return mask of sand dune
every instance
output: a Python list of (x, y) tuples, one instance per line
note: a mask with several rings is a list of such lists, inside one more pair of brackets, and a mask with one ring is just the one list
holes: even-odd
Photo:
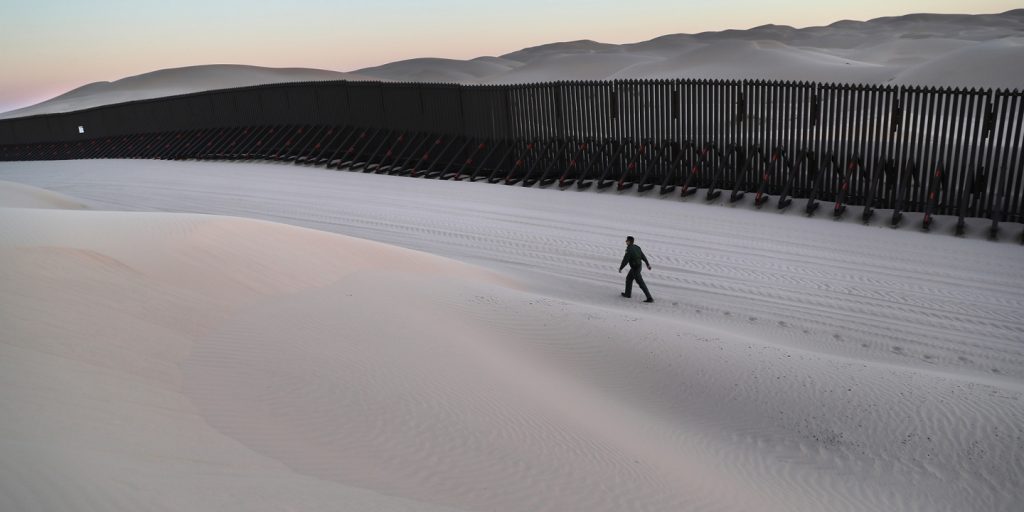
[[(189, 372), (196, 351), (210, 349), (203, 343), (222, 323), (250, 308), (360, 275), (414, 268), (420, 278), (493, 282), (487, 273), (423, 254), (309, 230), (251, 221), (210, 216), (0, 208), (0, 280), (4, 283), (0, 297), (0, 370), (4, 383), (0, 395), (2, 440), (0, 446), (0, 510), (151, 510), (321, 510), (339, 506), (352, 510), (448, 510), (442, 507), (305, 476), (215, 431), (187, 394), (192, 379), (205, 384), (215, 375)], [(253, 374), (246, 387), (269, 382)], [(5, 200), (15, 194), (5, 185)], [(242, 345), (227, 350), (249, 350), (241, 339)]]
[[(841, 57), (820, 51), (796, 48), (772, 40), (742, 41), (733, 40), (720, 42), (691, 50), (681, 56), (653, 62), (637, 64), (618, 74), (614, 78), (670, 78), (674, 77), (693, 78), (745, 79), (754, 77), (762, 79), (781, 80), (814, 81), (828, 75), (835, 82), (882, 82), (891, 71), (882, 66)], [(736, 66), (735, 62), (745, 62), (740, 66)]]
[(368, 79), (357, 74), (316, 69), (296, 68), (270, 68), (253, 66), (225, 65), (201, 65), (161, 70), (116, 80), (112, 82), (98, 82), (86, 85), (36, 105), (0, 114), (0, 119), (33, 115), (74, 111), (109, 104), (148, 99), (211, 90), (275, 83), (333, 80), (363, 80)]
[[(699, 78), (801, 80), (828, 82), (1019, 88), (1024, 82), (1024, 73), (1014, 62), (1024, 58), (1024, 9), (996, 15), (913, 15), (878, 19), (865, 22), (843, 21), (824, 27), (796, 28), (777, 25), (767, 25), (744, 30), (669, 35), (643, 42), (621, 45), (610, 45), (589, 41), (551, 44), (515, 52), (501, 57), (523, 62), (524, 67), (485, 79), (491, 83), (531, 81), (542, 75), (553, 79), (577, 79), (582, 66), (586, 78)], [(589, 64), (602, 59), (617, 62), (618, 66), (598, 67)], [(527, 68), (530, 72), (527, 81), (520, 77)], [(979, 63), (971, 55), (985, 55)]]
[(617, 45), (604, 43), (588, 40), (578, 40), (580, 41), (560, 42), (527, 48), (501, 56), (501, 58), (515, 61), (525, 63), (531, 62), (539, 58), (562, 55), (577, 54), (584, 55), (596, 53), (620, 51)]
[(743, 30), (668, 35), (641, 42), (618, 45), (587, 40), (554, 43), (527, 48), (496, 57), (480, 57), (466, 61), (438, 58), (416, 58), (348, 72), (302, 69), (275, 69), (246, 66), (199, 66), (158, 71), (109, 83), (94, 83), (31, 107), (0, 114), (4, 118), (68, 111), (111, 103), (215, 89), (279, 82), (341, 79), (488, 84), (629, 78), (759, 79), (998, 88), (1024, 88), (1024, 67), (1017, 64), (1024, 59), (1024, 8), (993, 15), (951, 15), (919, 14), (862, 21), (841, 21), (822, 27), (795, 28), (782, 25), (766, 25)]
[[(936, 219), (936, 234), (902, 232), (848, 223), (609, 193), (571, 192), (399, 178), (278, 165), (92, 161), (1, 164), (0, 178), (80, 197), (93, 211), (0, 208), (0, 376), (0, 409), (17, 413), (0, 415), (0, 509), (7, 510), (523, 510), (1016, 510), (1024, 476), (1024, 322), (1023, 268), (1018, 245), (942, 235), (952, 219)], [(615, 272), (624, 232), (638, 235), (655, 268), (647, 276), (658, 302), (648, 305), (618, 297), (621, 275)], [(26, 186), (4, 185), (2, 198), (44, 194)], [(373, 239), (406, 248), (280, 224), (269, 220)]]
[(34, 208), (65, 209), (70, 210), (87, 208), (80, 201), (68, 196), (41, 188), (10, 182), (0, 181), (0, 203), (3, 207)]
[(559, 78), (567, 80), (601, 80), (613, 76), (621, 74), (632, 67), (653, 62), (657, 59), (641, 56), (633, 55), (621, 53), (579, 54), (554, 54), (536, 58), (512, 71), (503, 74), (494, 81), (498, 83), (531, 83), (547, 81), (547, 77), (552, 76), (552, 71), (557, 69)]
[(926, 84), (945, 87), (972, 86), (977, 83), (966, 83), (959, 77), (966, 76), (985, 76), (987, 87), (1021, 90), (1024, 86), (1024, 80), (1014, 74), (1004, 72), (1008, 69), (1019, 69), (1024, 45), (1024, 36), (983, 42), (956, 50), (930, 60), (909, 67), (898, 74), (893, 82), (904, 84)]
[(414, 59), (395, 62), (372, 68), (367, 68), (358, 72), (363, 75), (369, 75), (382, 80), (451, 83), (472, 83), (486, 77), (507, 72), (522, 64), (505, 58), (486, 57), (466, 61), (448, 59), (426, 58)]

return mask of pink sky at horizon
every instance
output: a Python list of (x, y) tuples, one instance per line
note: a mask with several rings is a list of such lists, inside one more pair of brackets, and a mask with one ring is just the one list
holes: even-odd
[(410, 0), (382, 0), (371, 5), (365, 2), (317, 0), (260, 3), (258, 11), (242, 0), (209, 1), (183, 0), (172, 4), (111, 0), (83, 3), (72, 0), (46, 0), (28, 3), (0, 0), (0, 85), (0, 112), (30, 106), (90, 83), (117, 80), (162, 69), (208, 64), (240, 64), (269, 67), (300, 67), (347, 71), (418, 57), (465, 59), (513, 52), (523, 48), (561, 41), (587, 39), (616, 44), (642, 41), (668, 34), (752, 28), (766, 23), (801, 27), (825, 25), (844, 19), (862, 20), (920, 12), (977, 14), (1003, 12), (1020, 6), (1005, 0), (982, 0), (969, 3), (951, 0), (873, 0), (821, 3), (810, 0), (783, 0), (769, 4), (754, 0), (645, 0), (626, 3), (607, 0), (571, 0), (555, 3), (537, 0), (523, 0), (513, 5), (494, 5), (468, 0), (438, 0), (428, 5)]

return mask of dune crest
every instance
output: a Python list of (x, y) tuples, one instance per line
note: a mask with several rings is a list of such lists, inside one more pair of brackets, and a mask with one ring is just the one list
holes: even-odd
[(753, 79), (998, 88), (1019, 88), (1024, 82), (1024, 38), (1024, 8), (998, 14), (974, 15), (918, 14), (861, 21), (841, 21), (822, 27), (795, 28), (782, 25), (765, 25), (745, 30), (730, 30), (692, 34), (671, 34), (636, 43), (614, 44), (585, 40), (553, 43), (523, 49), (499, 56), (487, 56), (466, 60), (435, 58), (416, 58), (346, 72), (306, 69), (277, 69), (235, 65), (213, 65), (161, 70), (115, 81), (91, 84), (33, 106), (0, 114), (0, 119), (68, 111), (121, 102), (202, 91), (270, 83), (321, 80), (371, 80), (476, 84), (507, 84), (565, 80), (599, 80), (649, 78)]
[(87, 209), (86, 205), (74, 198), (56, 192), (33, 186), (7, 181), (0, 181), (0, 207), (63, 209)]
[[(377, 275), (381, 285), (412, 274), (424, 279), (485, 283), (508, 282), (485, 271), (423, 253), (311, 230), (251, 220), (198, 215), (0, 208), (0, 325), (0, 371), (5, 383), (0, 392), (0, 410), (15, 411), (0, 418), (0, 510), (124, 510), (156, 507), (171, 510), (224, 510), (224, 495), (236, 510), (322, 509), (336, 503), (367, 510), (448, 510), (443, 506), (390, 496), (342, 483), (327, 483), (292, 472), (275, 460), (248, 450), (210, 427), (183, 389), (192, 386), (181, 366), (201, 346), (200, 341), (245, 309), (344, 281), (346, 276)], [(371, 288), (338, 290), (338, 294), (358, 292), (362, 301), (380, 308), (386, 301)], [(300, 335), (304, 327), (277, 315), (293, 336)], [(230, 350), (248, 350), (245, 340)], [(266, 380), (254, 375), (249, 385)], [(327, 304), (340, 305), (333, 296)]]
[(88, 84), (38, 104), (0, 114), (0, 119), (81, 110), (110, 104), (149, 99), (206, 91), (275, 83), (339, 80), (365, 80), (370, 78), (356, 74), (318, 69), (298, 68), (274, 68), (255, 66), (227, 64), (211, 64), (159, 70), (107, 82), (97, 82)]

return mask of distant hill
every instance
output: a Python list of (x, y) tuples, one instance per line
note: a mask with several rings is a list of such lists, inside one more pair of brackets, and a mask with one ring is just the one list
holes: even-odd
[(759, 79), (1024, 89), (1024, 8), (999, 14), (974, 15), (915, 14), (862, 21), (839, 21), (827, 26), (798, 29), (774, 24), (741, 30), (668, 35), (642, 42), (618, 45), (585, 40), (547, 44), (502, 55), (465, 60), (422, 58), (400, 61), (346, 73), (313, 69), (278, 69), (231, 65), (200, 66), (163, 70), (110, 82), (94, 83), (33, 106), (1, 114), (0, 118), (69, 111), (117, 102), (207, 90), (279, 82), (339, 79), (461, 83), (466, 84), (525, 83), (546, 81), (654, 78), (690, 78)]
[(316, 81), (327, 80), (365, 80), (370, 78), (351, 73), (305, 68), (271, 68), (241, 65), (199, 65), (195, 66), (160, 70), (121, 79), (111, 82), (99, 82), (91, 83), (35, 105), (0, 114), (0, 119), (50, 113), (74, 111), (102, 105), (183, 94), (202, 91), (272, 83)]

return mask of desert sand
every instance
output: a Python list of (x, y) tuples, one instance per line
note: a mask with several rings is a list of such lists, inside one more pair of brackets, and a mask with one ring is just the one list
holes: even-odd
[[(736, 208), (700, 201), (409, 179), (284, 165), (141, 161), (0, 163), (0, 199), (17, 206), (0, 209), (0, 362), (4, 383), (0, 390), (0, 510), (957, 510), (1016, 510), (1024, 477), (1024, 259), (1012, 238), (1023, 226), (1006, 224), (1002, 242), (985, 241), (981, 222), (962, 239), (949, 234), (955, 219), (939, 217), (932, 233)], [(623, 275), (616, 273), (626, 233), (635, 235), (654, 265), (647, 275), (656, 303), (619, 298)], [(89, 209), (66, 209), (70, 196)]]
[[(862, 226), (857, 206), (840, 221), (748, 205), (609, 191), (567, 191), (405, 178), (269, 163), (90, 161), (0, 162), (0, 510), (5, 511), (706, 511), (1017, 511), (1024, 499), (1024, 267), (1020, 224), (1002, 223), (998, 241), (987, 240), (985, 219), (971, 219), (965, 238), (953, 235), (954, 218), (938, 216), (930, 233), (919, 232), (920, 214), (908, 214), (899, 229), (887, 227), (887, 211)], [(743, 31), (670, 36), (632, 45), (561, 43), (471, 61), (410, 61), (357, 72), (360, 77), (481, 83), (590, 78), (702, 76), (1017, 87), (1021, 81), (1021, 11), (991, 16), (910, 16), (803, 29), (769, 26)], [(8, 115), (25, 115), (270, 80), (265, 72), (213, 66), (168, 72), (87, 90)], [(635, 236), (654, 266), (645, 275), (657, 302), (621, 298), (623, 275), (617, 272), (626, 234)]]

